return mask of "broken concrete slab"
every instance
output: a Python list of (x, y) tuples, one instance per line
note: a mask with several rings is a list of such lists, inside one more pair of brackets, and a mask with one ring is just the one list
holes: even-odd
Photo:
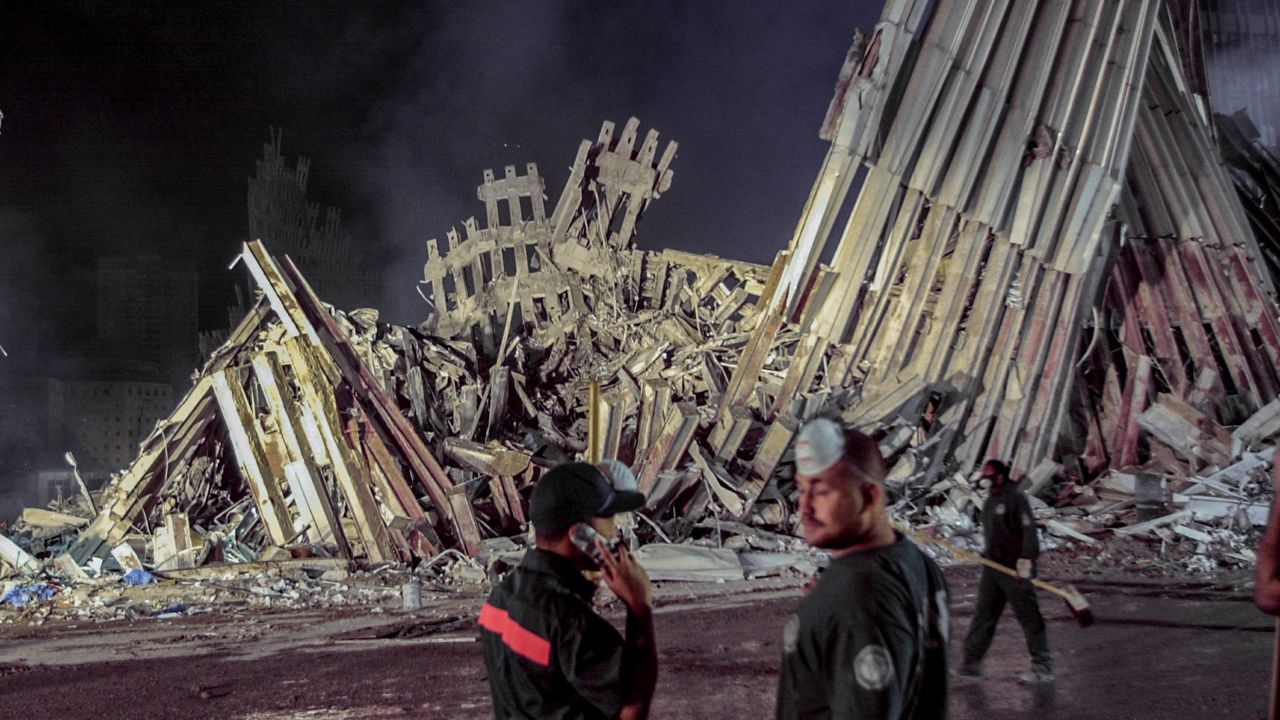
[(1230, 436), (1205, 416), (1197, 412), (1194, 420), (1174, 407), (1171, 399), (1163, 398), (1136, 418), (1139, 425), (1157, 439), (1187, 457), (1196, 458), (1206, 463), (1221, 466), (1226, 464), (1231, 456)]
[(23, 522), (30, 526), (48, 530), (63, 530), (82, 527), (91, 522), (88, 518), (36, 508), (24, 508), (21, 517)]
[(0, 558), (10, 566), (22, 572), (35, 573), (40, 570), (40, 564), (37, 560), (6, 536), (0, 534)]
[(1232, 444), (1232, 455), (1239, 456), (1244, 450), (1254, 448), (1260, 443), (1270, 440), (1280, 433), (1280, 398), (1277, 398), (1261, 408), (1231, 432)]
[[(1263, 526), (1267, 524), (1269, 508), (1269, 503), (1243, 501), (1204, 495), (1185, 496), (1184, 512), (1201, 521), (1223, 518), (1234, 518), (1244, 515), (1252, 525)], [(1175, 496), (1175, 501), (1181, 499)]]
[(744, 568), (736, 553), (729, 549), (660, 543), (651, 543), (641, 547), (633, 555), (651, 579), (655, 581), (667, 580), (697, 582), (714, 582), (745, 579)]
[(747, 579), (753, 579), (788, 574), (793, 574), (800, 577), (808, 577), (816, 574), (819, 565), (816, 558), (809, 553), (747, 552), (741, 552), (738, 556)]
[(1115, 534), (1129, 536), (1150, 533), (1156, 529), (1176, 523), (1193, 519), (1193, 512), (1187, 508), (1149, 521), (1114, 529)]

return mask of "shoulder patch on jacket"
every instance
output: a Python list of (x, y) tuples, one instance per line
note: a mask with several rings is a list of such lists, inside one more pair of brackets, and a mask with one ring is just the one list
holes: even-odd
[(894, 673), (892, 660), (887, 650), (881, 645), (871, 644), (862, 648), (855, 657), (853, 670), (855, 679), (861, 688), (871, 691), (879, 691), (889, 685)]

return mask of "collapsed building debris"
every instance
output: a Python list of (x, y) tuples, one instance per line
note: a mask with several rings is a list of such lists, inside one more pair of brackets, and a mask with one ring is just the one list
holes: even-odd
[(1231, 115), (1215, 115), (1215, 126), (1222, 155), (1240, 196), (1242, 206), (1247, 213), (1261, 252), (1273, 279), (1280, 277), (1280, 205), (1280, 162), (1261, 141), (1257, 129), (1244, 112), (1240, 111)]
[[(859, 388), (856, 403), (843, 409), (845, 420), (877, 434), (895, 462), (890, 481), (906, 495), (899, 509), (916, 519), (961, 526), (977, 499), (965, 478), (987, 457), (1006, 457), (1035, 493), (1063, 489), (1055, 504), (1074, 503), (1100, 477), (1136, 470), (1164, 472), (1175, 488), (1241, 457), (1222, 426), (1238, 425), (1276, 398), (1280, 348), (1272, 283), (1246, 215), (1214, 143), (1206, 102), (1189, 89), (1182, 61), (1198, 52), (1176, 31), (1195, 4), (1053, 2), (1006, 5), (966, 2), (889, 2), (873, 35), (855, 38), (822, 131), (832, 145), (793, 240), (774, 268), (781, 278), (764, 298), (752, 346), (766, 348), (777, 330), (797, 326), (806, 334), (799, 346), (829, 360), (823, 374), (801, 353), (786, 370), (789, 385)], [(866, 175), (828, 267), (818, 263), (860, 164)], [(729, 386), (750, 389), (759, 371), (746, 354)], [(753, 408), (769, 419), (777, 410), (766, 405)]]
[[(436, 306), (431, 318), (416, 329), (379, 324), (376, 310), (336, 311), (323, 304), (291, 261), (276, 262), (259, 242), (247, 243), (240, 258), (262, 293), (257, 303), (209, 360), (173, 414), (143, 443), (138, 459), (103, 491), (93, 520), (56, 523), (71, 544), (43, 551), (69, 570), (109, 556), (126, 569), (118, 549), (133, 547), (147, 568), (169, 573), (215, 561), (252, 562), (305, 552), (370, 563), (422, 563), (452, 547), (477, 556), (485, 539), (522, 533), (528, 489), (542, 467), (583, 451), (586, 445), (587, 386), (603, 378), (603, 452), (638, 464), (650, 488), (661, 478), (670, 485), (653, 513), (720, 502), (681, 466), (698, 420), (695, 398), (717, 392), (751, 321), (751, 302), (764, 289), (764, 267), (669, 251), (645, 253), (631, 243), (643, 207), (670, 185), (674, 143), (658, 158), (656, 132), (638, 144), (634, 119), (616, 139), (608, 122), (596, 143), (584, 143), (556, 211), (545, 214), (537, 169), (495, 183), (490, 172), (480, 190), (489, 223), (482, 230), (469, 220), (465, 240), (450, 234), (450, 253), (442, 259), (429, 243), (424, 296)], [(723, 461), (699, 452), (700, 464), (719, 483), (728, 477)], [(656, 525), (641, 530), (681, 539), (690, 530)], [(533, 207), (528, 219), (520, 208), (521, 198)], [(511, 221), (499, 221), (498, 205)]]
[[(342, 312), (325, 305), (290, 259), (276, 260), (256, 241), (239, 256), (261, 291), (256, 305), (207, 362), (178, 408), (142, 445), (138, 458), (101, 493), (98, 513), (31, 514), (26, 526), (48, 534), (37, 551), (0, 543), (0, 558), (30, 574), (44, 559), (66, 578), (118, 554), (160, 573), (188, 571), (216, 561), (247, 563), (315, 555), (362, 563), (428, 564), (448, 551), (480, 557), (493, 542), (523, 533), (528, 490), (543, 468), (587, 451), (590, 387), (599, 386), (599, 451), (632, 465), (648, 501), (631, 533), (659, 544), (645, 552), (672, 577), (754, 575), (811, 562), (797, 541), (788, 446), (803, 419), (830, 412), (874, 435), (891, 465), (888, 481), (899, 520), (970, 545), (982, 492), (972, 472), (986, 457), (1006, 457), (1025, 479), (1048, 537), (1105, 555), (1104, 538), (1139, 538), (1189, 549), (1186, 571), (1250, 562), (1250, 525), (1264, 521), (1273, 453), (1259, 447), (1280, 433), (1280, 333), (1271, 279), (1251, 229), (1276, 218), (1246, 211), (1213, 142), (1211, 119), (1186, 79), (1187, 47), (1169, 4), (1071, 1), (1003, 4), (890, 0), (874, 33), (854, 39), (821, 133), (832, 144), (791, 242), (770, 268), (674, 251), (641, 251), (633, 242), (643, 211), (671, 186), (675, 147), (631, 121), (582, 144), (557, 204), (548, 214), (537, 166), (486, 173), (477, 193), (486, 215), (428, 244), (420, 293), (432, 310), (414, 329), (381, 323), (375, 310)], [(857, 175), (863, 183), (827, 266), (820, 260)], [(781, 563), (753, 556), (754, 549), (791, 554)], [(683, 541), (705, 546), (689, 553), (670, 549)]]

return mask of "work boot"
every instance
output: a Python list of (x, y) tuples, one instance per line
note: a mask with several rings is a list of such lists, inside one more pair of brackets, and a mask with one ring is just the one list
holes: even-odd
[(1027, 684), (1040, 684), (1054, 682), (1054, 676), (1051, 670), (1044, 668), (1034, 669), (1017, 674), (1019, 682)]

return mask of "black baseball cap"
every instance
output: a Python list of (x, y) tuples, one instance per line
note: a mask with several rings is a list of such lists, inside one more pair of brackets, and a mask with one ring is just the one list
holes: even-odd
[(537, 528), (554, 532), (567, 530), (576, 523), (586, 521), (593, 517), (605, 517), (638, 509), (645, 504), (644, 494), (635, 491), (615, 489), (605, 475), (592, 464), (583, 462), (570, 462), (556, 466), (543, 475), (535, 485), (530, 501), (529, 519)]

